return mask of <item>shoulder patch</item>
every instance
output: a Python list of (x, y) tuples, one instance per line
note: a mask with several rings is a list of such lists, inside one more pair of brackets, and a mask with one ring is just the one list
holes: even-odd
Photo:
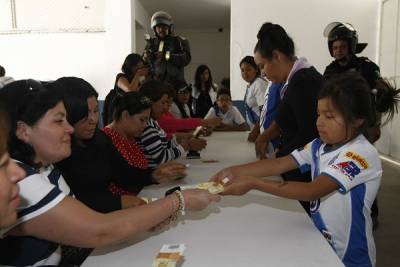
[(334, 165), (330, 165), (331, 168), (339, 170), (341, 172), (348, 178), (352, 181), (361, 171), (361, 169), (353, 162), (355, 161), (346, 161), (344, 162), (340, 162)]
[(357, 162), (363, 169), (367, 169), (369, 165), (368, 163), (363, 157), (356, 153), (351, 151), (349, 151), (345, 153), (345, 156)]

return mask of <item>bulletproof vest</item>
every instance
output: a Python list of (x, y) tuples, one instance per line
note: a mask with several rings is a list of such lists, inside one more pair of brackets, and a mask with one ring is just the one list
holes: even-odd
[(330, 79), (341, 74), (348, 73), (357, 73), (364, 77), (370, 86), (370, 88), (374, 88), (376, 80), (381, 79), (379, 67), (374, 63), (365, 57), (359, 57), (353, 56), (348, 64), (344, 66), (340, 65), (337, 61), (333, 61), (325, 70), (324, 75), (325, 79), (329, 80)]

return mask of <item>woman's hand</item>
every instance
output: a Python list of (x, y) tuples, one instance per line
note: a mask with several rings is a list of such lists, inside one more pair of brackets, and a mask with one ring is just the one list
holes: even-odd
[(152, 175), (155, 180), (159, 183), (162, 183), (174, 180), (184, 177), (187, 175), (186, 171), (186, 167), (183, 163), (173, 162), (168, 162), (160, 165), (153, 171)]
[(189, 150), (195, 151), (199, 151), (205, 148), (207, 144), (206, 140), (205, 139), (197, 138), (191, 138), (188, 143), (189, 147)]
[(259, 134), (255, 142), (255, 149), (257, 158), (261, 159), (265, 159), (266, 158), (267, 146), (268, 140), (261, 134), (260, 136)]
[(183, 190), (182, 192), (185, 202), (185, 209), (191, 211), (197, 211), (205, 209), (210, 203), (214, 201), (216, 202), (220, 201), (221, 197), (219, 195), (215, 194), (210, 194), (207, 190), (199, 189), (190, 189), (186, 190)]
[(223, 119), (219, 117), (215, 117), (213, 118), (203, 119), (202, 122), (202, 126), (207, 127), (213, 128), (217, 127), (221, 125)]
[(200, 135), (205, 136), (210, 136), (212, 133), (212, 128), (208, 127), (202, 127), (200, 134)]

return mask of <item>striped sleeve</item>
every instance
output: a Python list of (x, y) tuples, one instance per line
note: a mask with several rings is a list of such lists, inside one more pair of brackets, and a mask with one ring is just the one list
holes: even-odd
[(168, 140), (164, 132), (155, 125), (150, 124), (144, 131), (140, 138), (140, 143), (147, 158), (149, 163), (149, 167), (153, 168), (163, 163), (179, 158), (184, 152), (183, 147), (177, 143), (174, 139)]
[(11, 226), (5, 229), (0, 229), (0, 236), (16, 226), (22, 223), (32, 219), (46, 212), (62, 201), (66, 195), (59, 188), (52, 184), (43, 177), (42, 174), (37, 173), (29, 176), (22, 180), (18, 183), (20, 190), (20, 204), (17, 209), (17, 221)]

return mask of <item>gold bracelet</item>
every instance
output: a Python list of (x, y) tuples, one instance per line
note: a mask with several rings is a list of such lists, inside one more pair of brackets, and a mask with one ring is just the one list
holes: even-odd
[(174, 194), (176, 194), (179, 200), (179, 204), (178, 208), (177, 213), (180, 211), (182, 215), (185, 215), (185, 202), (182, 192), (180, 190), (176, 190), (175, 192), (174, 190)]

